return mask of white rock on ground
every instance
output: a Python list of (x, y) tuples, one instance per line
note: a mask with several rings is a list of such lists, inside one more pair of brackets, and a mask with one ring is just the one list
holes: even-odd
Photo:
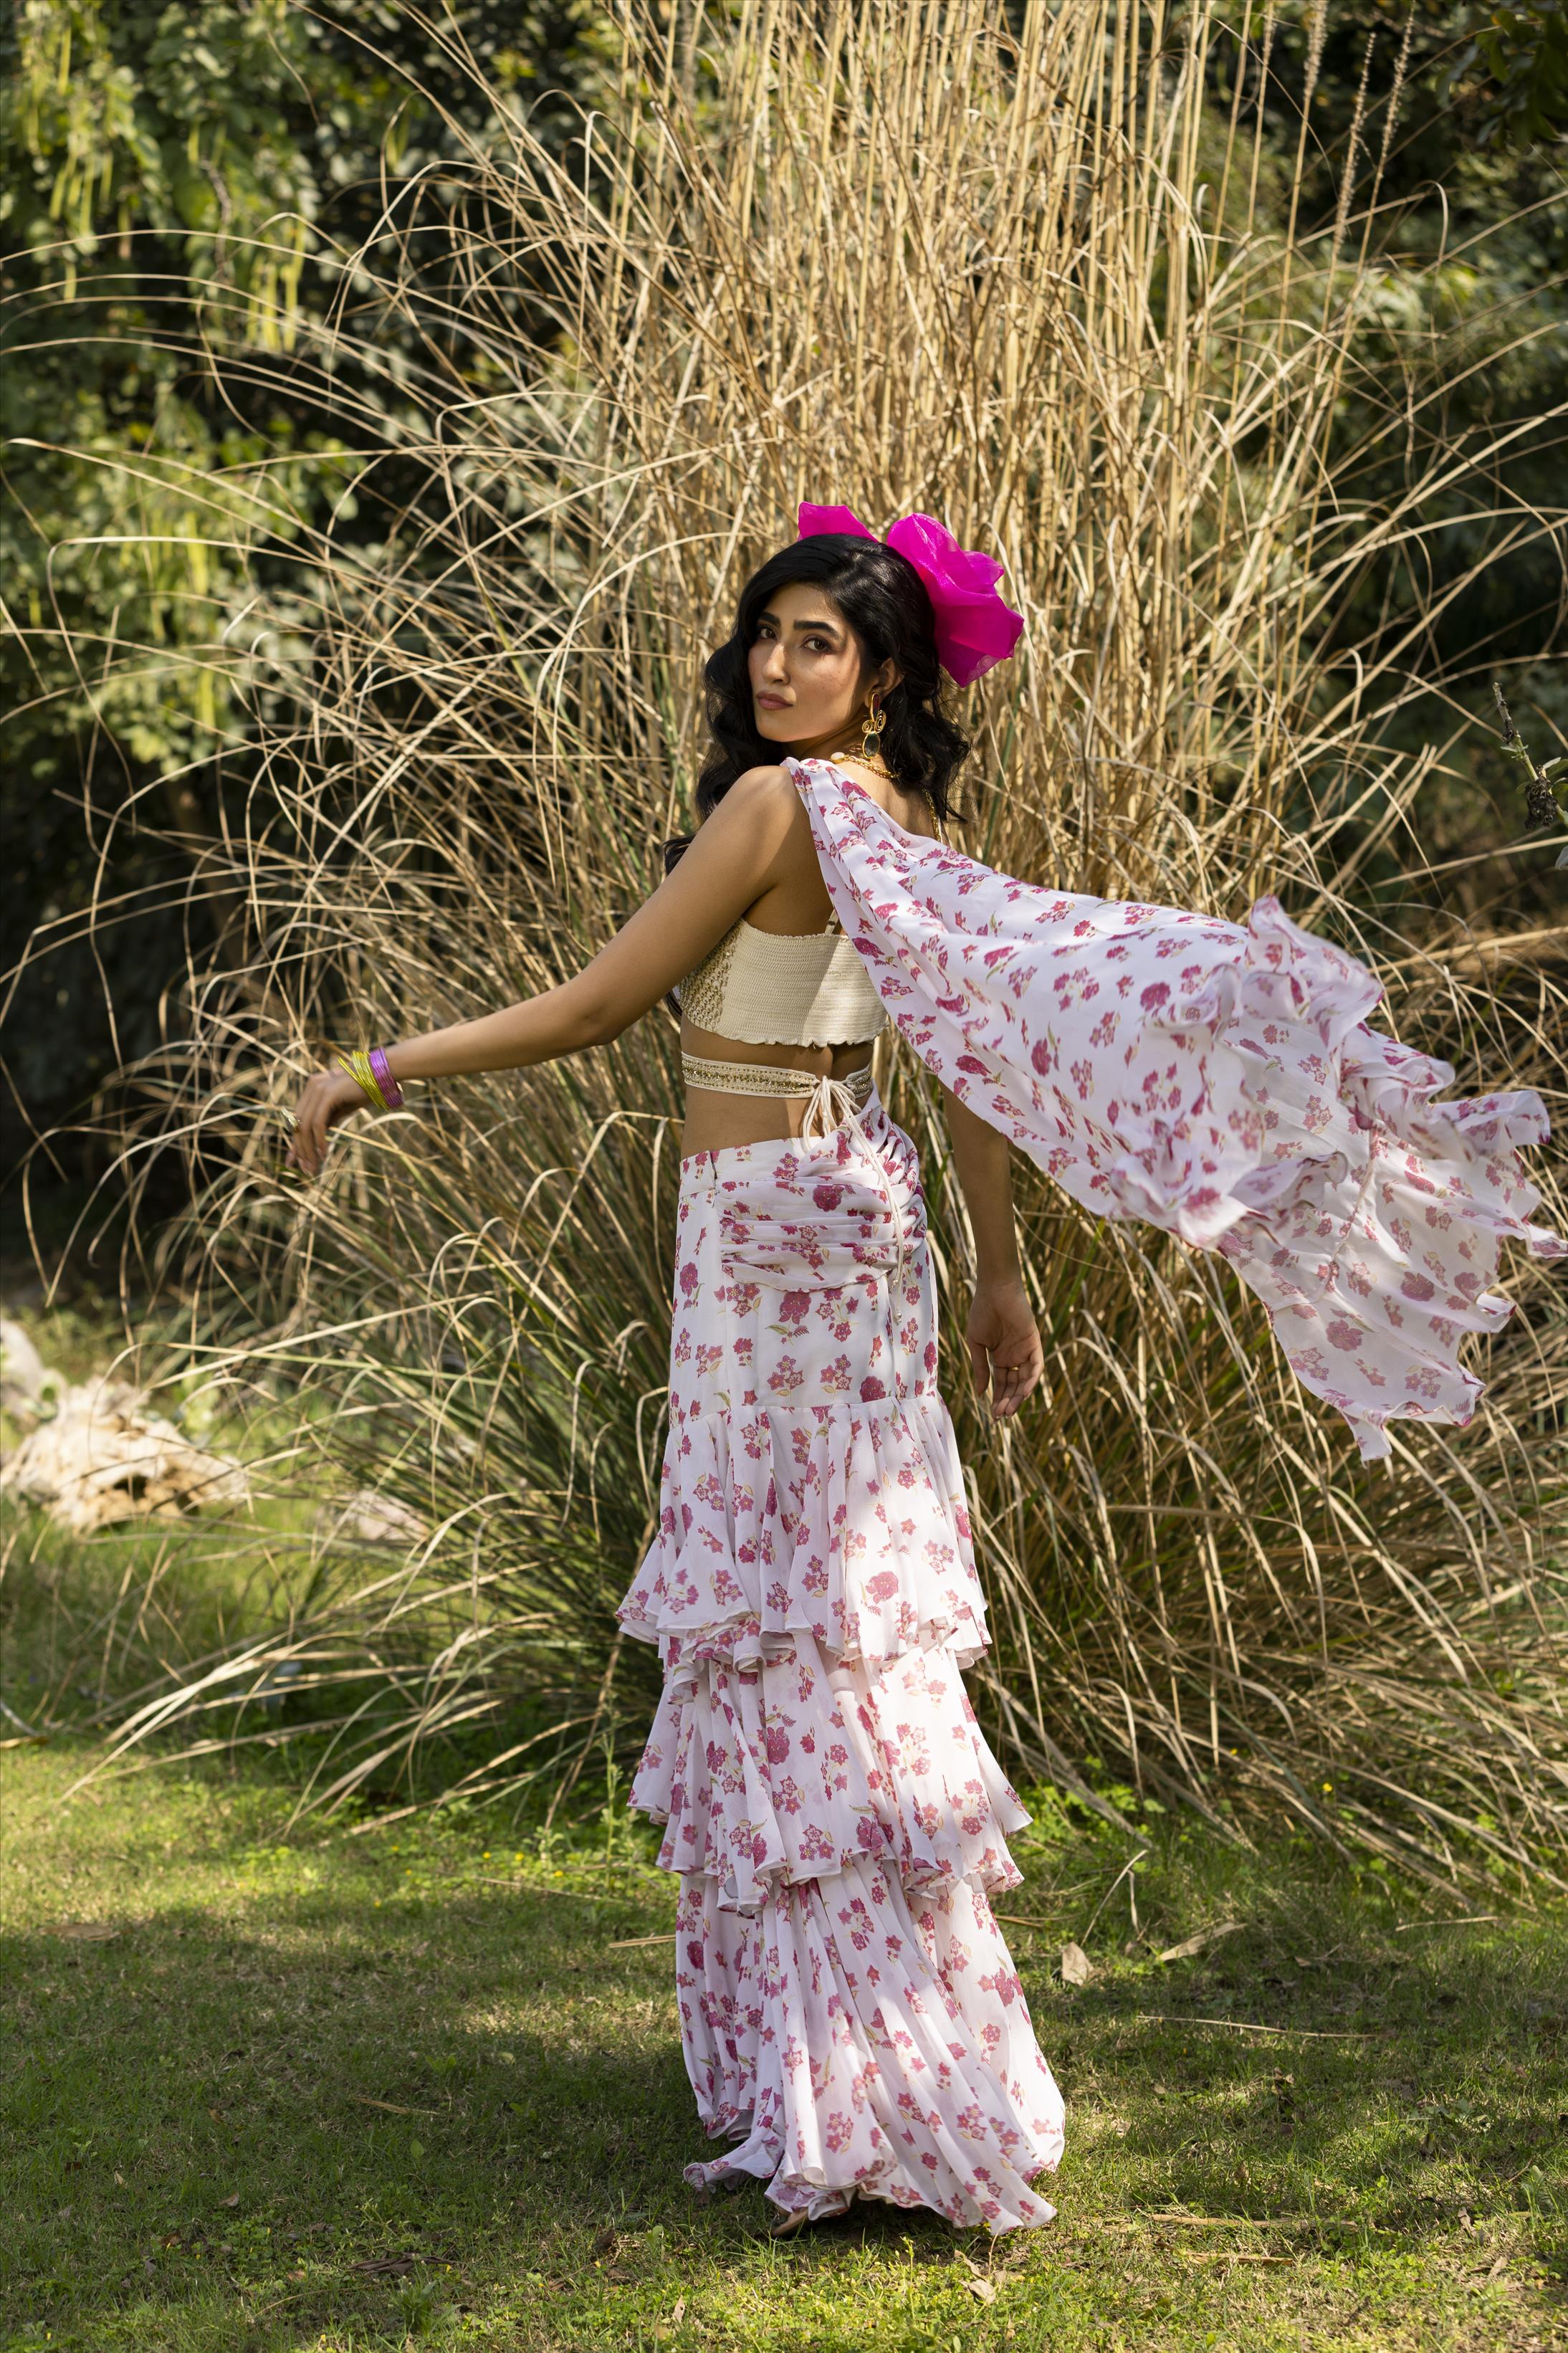
[(55, 1377), (47, 1370), (26, 1330), (9, 1319), (0, 1319), (0, 1408), (20, 1419), (37, 1413), (46, 1387)]
[(198, 1509), (245, 1502), (249, 1487), (242, 1464), (194, 1447), (172, 1423), (144, 1409), (141, 1393), (125, 1384), (102, 1377), (62, 1390), (55, 1416), (31, 1431), (0, 1468), (0, 1489), (42, 1506), (72, 1532), (85, 1535), (115, 1523), (150, 1518), (178, 1519)]
[(324, 1505), (318, 1515), (318, 1525), (325, 1535), (336, 1542), (368, 1545), (413, 1545), (423, 1541), (428, 1531), (419, 1515), (397, 1499), (366, 1489), (359, 1491), (345, 1503)]

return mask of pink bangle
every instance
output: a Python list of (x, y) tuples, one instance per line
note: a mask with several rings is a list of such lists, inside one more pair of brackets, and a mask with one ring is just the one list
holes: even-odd
[(399, 1108), (405, 1101), (402, 1091), (390, 1071), (384, 1049), (374, 1048), (369, 1050), (369, 1062), (381, 1091), (386, 1108), (390, 1111)]

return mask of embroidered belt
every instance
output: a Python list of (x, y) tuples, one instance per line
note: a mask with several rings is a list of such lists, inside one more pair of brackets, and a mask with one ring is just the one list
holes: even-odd
[(682, 1078), (689, 1087), (728, 1093), (795, 1099), (825, 1095), (824, 1111), (832, 1107), (835, 1095), (843, 1095), (856, 1112), (864, 1110), (869, 1100), (872, 1082), (869, 1064), (841, 1080), (785, 1066), (718, 1060), (682, 1052)]

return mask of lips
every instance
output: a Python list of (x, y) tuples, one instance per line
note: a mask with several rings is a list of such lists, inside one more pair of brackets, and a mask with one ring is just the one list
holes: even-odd
[(789, 706), (784, 698), (766, 694), (760, 694), (755, 698), (758, 705), (764, 708), (785, 708)]

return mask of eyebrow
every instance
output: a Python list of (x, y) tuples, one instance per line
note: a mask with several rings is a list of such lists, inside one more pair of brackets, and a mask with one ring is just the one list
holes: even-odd
[[(809, 631), (828, 634), (837, 638), (842, 634), (836, 624), (825, 618), (797, 620), (793, 626), (798, 631)], [(776, 627), (780, 625), (778, 616), (769, 609), (758, 617), (759, 622), (770, 621)]]

